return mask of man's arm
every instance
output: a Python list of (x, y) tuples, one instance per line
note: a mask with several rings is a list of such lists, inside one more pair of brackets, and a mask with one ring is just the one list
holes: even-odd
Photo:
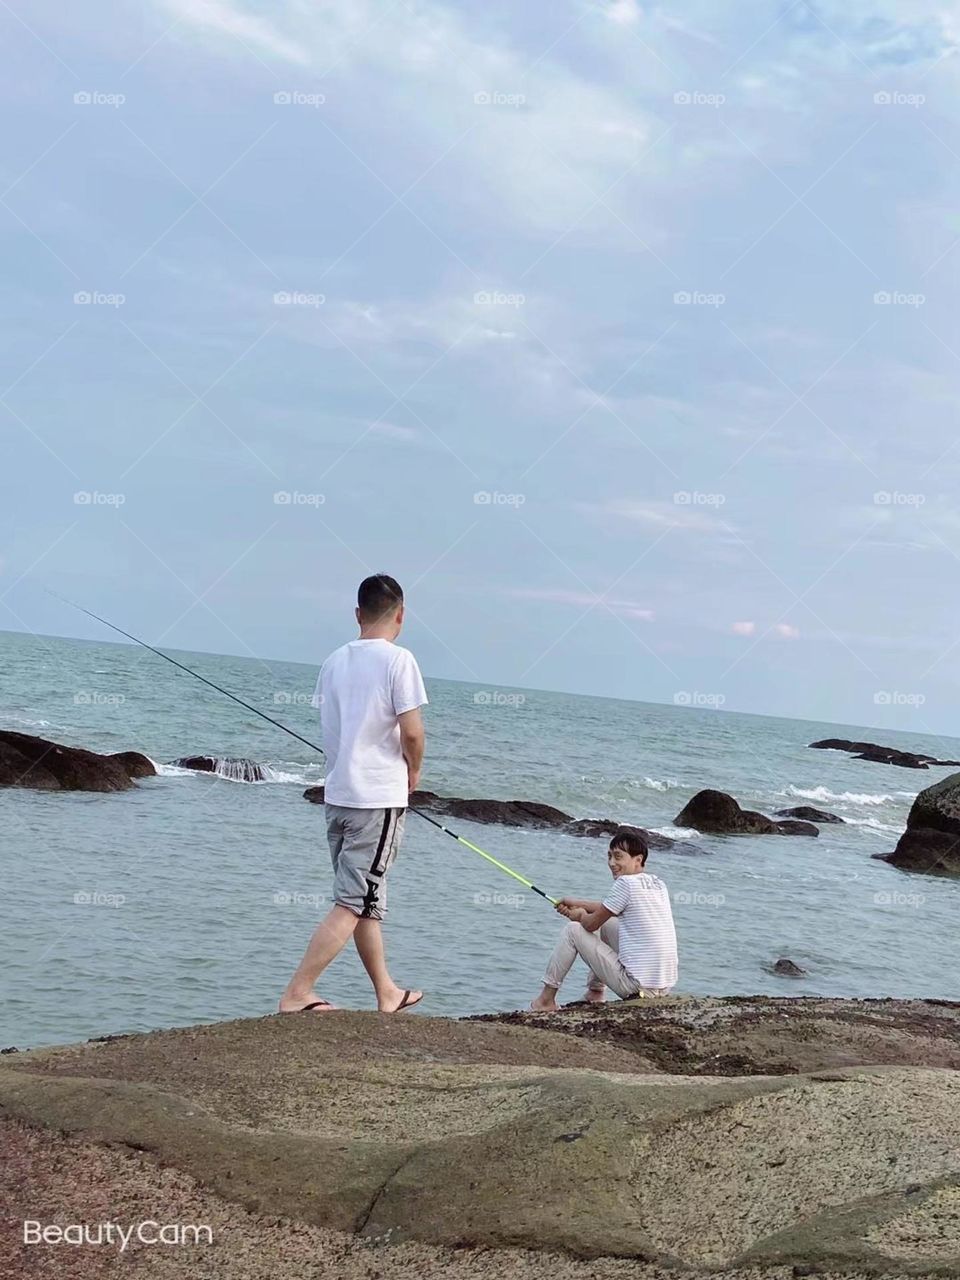
[(419, 707), (397, 716), (400, 729), (402, 753), (406, 762), (408, 771), (408, 792), (416, 790), (419, 783), (425, 747), (425, 732), (421, 713)]
[(561, 901), (566, 906), (572, 908), (581, 908), (589, 912), (594, 912), (601, 906), (600, 902), (591, 900), (585, 900), (575, 899), (571, 897), (564, 897)]

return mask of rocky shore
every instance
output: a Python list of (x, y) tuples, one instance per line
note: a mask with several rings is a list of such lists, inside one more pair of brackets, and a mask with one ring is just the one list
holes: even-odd
[(214, 1240), (174, 1249), (140, 1246), (121, 1256), (93, 1247), (24, 1246), (8, 1231), (0, 1244), (0, 1274), (89, 1277), (119, 1274), (240, 1278), (291, 1275), (397, 1280), (413, 1276), (621, 1278), (711, 1274), (786, 1277), (801, 1275), (960, 1274), (960, 1006), (947, 1002), (673, 998), (543, 1014), (508, 1014), (478, 1021), (355, 1013), (283, 1016), (156, 1032), (0, 1058), (1, 1201), (20, 1216), (58, 1222), (151, 1219), (214, 1224)]

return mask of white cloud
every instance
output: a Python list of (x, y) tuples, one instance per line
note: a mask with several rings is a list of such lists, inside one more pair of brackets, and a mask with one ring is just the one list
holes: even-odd
[[(565, 234), (575, 231), (578, 220), (638, 248), (637, 241), (603, 209), (590, 206), (637, 161), (665, 127), (650, 112), (637, 109), (632, 92), (618, 92), (547, 57), (532, 62), (527, 53), (473, 34), (462, 16), (438, 3), (385, 7), (374, 0), (327, 0), (322, 4), (291, 3), (271, 10), (271, 22), (249, 15), (243, 0), (160, 0), (185, 28), (193, 27), (244, 57), (244, 46), (310, 71), (312, 92), (330, 70), (355, 115), (359, 101), (385, 139), (402, 135), (406, 152), (435, 160), (452, 148), (433, 172), (432, 182), (444, 182), (452, 198), (483, 209), (489, 218), (501, 211), (514, 221)], [(638, 210), (620, 186), (604, 199), (634, 226)], [(330, 91), (323, 122), (336, 129), (337, 94)], [(636, 166), (640, 175), (667, 161), (652, 153)]]
[(756, 630), (756, 623), (753, 621), (735, 621), (731, 627), (732, 634), (743, 636), (752, 636)]
[(511, 588), (507, 593), (516, 598), (562, 604), (585, 608), (593, 606), (605, 606), (622, 616), (644, 621), (652, 621), (655, 612), (637, 601), (599, 597), (587, 592), (558, 589), (524, 588)]
[(776, 623), (773, 629), (775, 634), (781, 637), (790, 639), (798, 637), (800, 633), (798, 628), (790, 624), (784, 623)]
[(700, 509), (669, 502), (657, 501), (643, 501), (632, 499), (614, 499), (602, 503), (592, 504), (581, 504), (582, 509), (595, 512), (621, 520), (650, 524), (655, 527), (669, 529), (675, 528), (693, 532), (731, 534), (731, 529), (724, 522)]

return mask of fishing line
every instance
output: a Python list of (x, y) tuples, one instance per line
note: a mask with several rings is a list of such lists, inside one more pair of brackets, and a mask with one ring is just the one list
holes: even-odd
[[(252, 712), (321, 755), (326, 755), (322, 748), (246, 701), (149, 644), (91, 611), (47, 588), (48, 594), (146, 649)], [(475, 853), (555, 906), (558, 901), (501, 861), (444, 825), (419, 808), (409, 804), (409, 810)]]

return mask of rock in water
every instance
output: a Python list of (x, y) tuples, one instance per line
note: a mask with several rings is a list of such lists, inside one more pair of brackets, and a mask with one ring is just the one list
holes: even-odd
[(75, 790), (99, 792), (123, 791), (133, 787), (132, 777), (153, 776), (156, 771), (147, 757), (135, 752), (104, 755), (80, 748), (66, 746), (30, 735), (0, 730), (0, 786), (17, 787), (44, 790)]
[(801, 977), (806, 975), (806, 971), (789, 958), (781, 957), (776, 962), (773, 967), (773, 972), (779, 976)]
[(203, 772), (212, 773), (233, 781), (252, 782), (266, 781), (268, 775), (265, 767), (252, 760), (209, 756), (194, 756), (177, 759), (171, 762), (173, 766)]
[(930, 765), (942, 767), (957, 766), (960, 761), (950, 760), (942, 760), (926, 754), (909, 752), (872, 743), (829, 738), (808, 745), (812, 748), (845, 751), (856, 754), (854, 758), (916, 769), (927, 769)]
[(798, 806), (777, 811), (778, 816), (800, 819), (815, 823), (825, 824), (829, 823), (842, 824), (845, 820), (840, 816), (808, 806)]
[[(480, 824), (496, 824), (538, 830), (555, 830), (567, 835), (609, 839), (623, 824), (611, 819), (574, 819), (562, 811), (542, 803), (517, 800), (509, 801), (442, 797), (433, 792), (419, 790), (410, 794), (410, 806), (445, 816), (460, 818)], [(638, 827), (633, 827), (644, 836), (650, 849), (672, 849), (685, 853), (703, 853), (693, 845)], [(303, 791), (303, 797), (312, 803), (324, 804), (324, 786), (312, 786)]]
[(914, 801), (907, 822), (907, 829), (901, 837), (894, 852), (883, 858), (891, 864), (906, 870), (945, 875), (960, 875), (960, 773), (954, 773), (920, 792)]
[(790, 834), (818, 836), (819, 832), (813, 824), (794, 820), (776, 821), (758, 812), (743, 810), (735, 799), (726, 793), (707, 789), (696, 793), (673, 821), (675, 826), (692, 827), (702, 832), (713, 834)]

